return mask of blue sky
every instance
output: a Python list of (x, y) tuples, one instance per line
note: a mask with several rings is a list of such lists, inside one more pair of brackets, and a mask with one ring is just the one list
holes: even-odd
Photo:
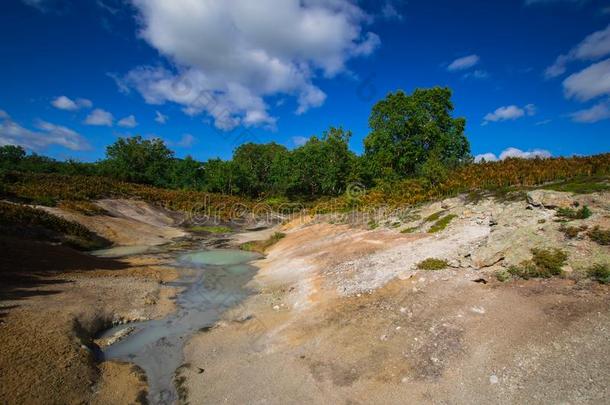
[(55, 157), (92, 161), (104, 157), (104, 148), (121, 136), (140, 134), (164, 139), (179, 157), (189, 155), (202, 160), (214, 157), (229, 158), (233, 149), (244, 141), (264, 142), (275, 141), (291, 148), (333, 124), (353, 131), (352, 149), (361, 154), (371, 106), (388, 92), (401, 89), (409, 93), (418, 87), (448, 86), (453, 89), (456, 115), (465, 117), (473, 154), (489, 157), (515, 156), (591, 154), (610, 151), (610, 2), (593, 0), (533, 0), (456, 2), (451, 0), (367, 1), (331, 0), (190, 1), (180, 0), (4, 0), (0, 6), (0, 144), (20, 143), (37, 152)]

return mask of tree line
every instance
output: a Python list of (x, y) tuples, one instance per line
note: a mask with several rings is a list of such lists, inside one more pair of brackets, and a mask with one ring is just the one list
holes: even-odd
[(35, 154), (28, 154), (21, 146), (7, 145), (0, 147), (0, 170), (107, 176), (124, 181), (178, 189), (189, 189), (258, 198), (267, 197), (315, 198), (322, 196), (336, 196), (344, 193), (350, 183), (359, 182), (368, 187), (409, 178), (419, 178), (431, 183), (438, 183), (445, 179), (449, 171), (472, 161), (469, 142), (464, 134), (466, 119), (453, 117), (452, 93), (450, 89), (437, 87), (429, 89), (417, 89), (411, 95), (400, 91), (389, 94), (373, 106), (369, 119), (370, 132), (364, 141), (364, 153), (358, 157), (348, 146), (352, 133), (340, 127), (331, 127), (319, 136), (313, 136), (303, 145), (291, 150), (274, 142), (264, 144), (246, 143), (236, 148), (230, 160), (212, 159), (202, 163), (190, 157), (179, 160), (161, 139), (144, 139), (140, 136), (121, 138), (107, 148), (105, 158), (95, 163), (84, 163), (73, 161), (62, 162)]

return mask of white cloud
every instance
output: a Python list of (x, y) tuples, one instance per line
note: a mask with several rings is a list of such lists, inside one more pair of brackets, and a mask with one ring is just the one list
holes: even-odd
[(396, 20), (400, 21), (403, 20), (403, 17), (398, 11), (394, 5), (391, 1), (386, 1), (381, 11), (381, 15), (384, 19), (391, 20)]
[(54, 107), (58, 109), (70, 111), (74, 111), (78, 110), (82, 108), (92, 108), (92, 102), (87, 99), (80, 98), (75, 101), (65, 96), (60, 96), (55, 98), (51, 103)]
[(372, 19), (358, 6), (350, 0), (242, 0), (225, 1), (205, 0), (132, 0), (141, 23), (140, 36), (177, 66), (175, 71), (150, 67), (138, 67), (121, 79), (119, 85), (137, 89), (148, 103), (160, 105), (169, 101), (181, 105), (187, 114), (195, 115), (204, 113), (213, 118), (217, 128), (230, 129), (238, 125), (274, 127), (276, 120), (269, 112), (265, 97), (281, 94), (296, 96), (297, 112), (302, 113), (323, 103), (327, 95), (313, 83), (319, 71), (329, 78), (346, 71), (346, 64), (351, 58), (369, 55), (380, 45), (378, 36), (362, 28)]
[(602, 95), (610, 94), (610, 58), (590, 66), (577, 73), (573, 74), (564, 80), (563, 84), (564, 90), (564, 94), (569, 98), (574, 98), (581, 101), (587, 101)]
[(20, 145), (30, 150), (39, 151), (54, 145), (62, 146), (71, 150), (85, 150), (90, 149), (90, 146), (84, 137), (69, 128), (40, 120), (37, 124), (38, 131), (28, 129), (13, 121), (9, 115), (5, 112), (0, 110), (0, 146), (5, 145)]
[(112, 114), (104, 110), (100, 109), (95, 109), (89, 114), (85, 120), (85, 124), (89, 125), (98, 126), (112, 126), (114, 118)]
[(485, 79), (489, 78), (489, 73), (486, 71), (478, 69), (475, 70), (471, 72), (468, 72), (464, 73), (463, 78), (466, 79), (470, 78), (477, 79)]
[(168, 121), (169, 117), (166, 115), (165, 115), (158, 111), (156, 111), (156, 114), (155, 121), (160, 124), (164, 124)]
[(293, 144), (298, 147), (304, 145), (309, 139), (309, 138), (301, 136), (293, 136), (292, 139)]
[(478, 163), (482, 161), (483, 159), (488, 162), (492, 161), (503, 160), (510, 158), (532, 159), (535, 158), (549, 158), (553, 155), (547, 150), (540, 149), (536, 149), (529, 151), (523, 151), (517, 148), (510, 147), (501, 152), (499, 157), (492, 153), (488, 153), (482, 154), (475, 156), (475, 162)]
[(193, 135), (189, 134), (183, 134), (180, 140), (177, 144), (179, 147), (186, 148), (192, 147), (196, 142), (197, 141), (195, 137)]
[(456, 71), (468, 69), (476, 65), (480, 60), (479, 55), (472, 55), (466, 56), (456, 59), (448, 65), (447, 70), (450, 71)]
[(119, 126), (127, 128), (133, 128), (137, 126), (138, 124), (134, 115), (130, 115), (130, 116), (124, 118), (119, 121), (118, 124)]
[(528, 104), (522, 108), (515, 105), (505, 106), (499, 107), (493, 112), (487, 114), (484, 118), (483, 125), (485, 125), (490, 122), (497, 122), (511, 120), (515, 120), (522, 117), (526, 115), (531, 116), (535, 115), (536, 111), (536, 106), (532, 104)]
[(593, 123), (604, 120), (610, 119), (610, 112), (609, 101), (604, 101), (606, 102), (601, 102), (595, 105), (590, 108), (581, 110), (570, 114), (572, 121), (580, 123)]
[(571, 49), (568, 53), (558, 56), (554, 63), (545, 70), (545, 76), (548, 78), (553, 78), (562, 75), (566, 71), (568, 63), (575, 60), (595, 60), (610, 54), (610, 24), (604, 29), (593, 33), (589, 35), (575, 47)]

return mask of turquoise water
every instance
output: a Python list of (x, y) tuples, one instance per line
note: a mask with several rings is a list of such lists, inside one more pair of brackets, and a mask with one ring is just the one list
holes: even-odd
[[(178, 281), (167, 284), (185, 288), (176, 298), (177, 311), (163, 319), (129, 324), (136, 330), (124, 339), (105, 349), (102, 358), (132, 362), (141, 367), (146, 373), (149, 385), (149, 402), (153, 404), (173, 404), (177, 399), (173, 379), (175, 372), (183, 363), (183, 348), (189, 337), (203, 328), (212, 326), (226, 310), (237, 305), (249, 295), (250, 291), (245, 287), (255, 274), (256, 268), (247, 263), (258, 258), (258, 254), (236, 250), (217, 249), (190, 253), (179, 256), (177, 262), (180, 275)], [(103, 336), (110, 336), (127, 325), (121, 325), (106, 331)]]

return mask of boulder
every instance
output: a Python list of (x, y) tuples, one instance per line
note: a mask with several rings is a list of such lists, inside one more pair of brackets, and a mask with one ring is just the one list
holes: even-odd
[(543, 207), (548, 209), (552, 209), (560, 207), (565, 208), (573, 206), (574, 201), (570, 193), (552, 191), (550, 190), (534, 190), (527, 193), (527, 200), (530, 205), (537, 207)]

